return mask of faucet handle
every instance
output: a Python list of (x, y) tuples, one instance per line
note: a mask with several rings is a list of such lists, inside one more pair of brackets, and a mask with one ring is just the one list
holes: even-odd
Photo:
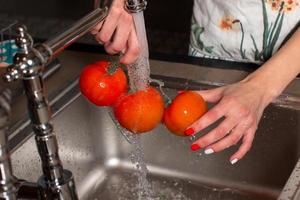
[(14, 64), (9, 66), (8, 65), (6, 72), (3, 77), (3, 80), (6, 82), (12, 82), (19, 79), (21, 76), (20, 72), (19, 71), (15, 65)]
[(26, 26), (22, 24), (18, 24), (17, 26), (16, 24), (16, 31), (17, 35), (15, 39), (16, 44), (20, 49), (20, 53), (28, 54), (30, 50), (33, 46), (33, 40), (31, 36), (27, 31), (27, 27)]
[(16, 34), (15, 41), (16, 45), (19, 47), (18, 51), (14, 57), (13, 64), (7, 67), (6, 73), (5, 73), (3, 78), (5, 82), (10, 82), (14, 81), (23, 77), (23, 73), (30, 71), (28, 70), (27, 69), (28, 65), (32, 63), (28, 58), (28, 54), (30, 54), (33, 50), (33, 40), (31, 36), (27, 31), (27, 27), (25, 25), (21, 24), (16, 24), (14, 26)]
[(147, 1), (145, 0), (126, 0), (125, 2), (125, 6), (126, 10), (132, 13), (137, 13), (145, 10), (147, 5)]

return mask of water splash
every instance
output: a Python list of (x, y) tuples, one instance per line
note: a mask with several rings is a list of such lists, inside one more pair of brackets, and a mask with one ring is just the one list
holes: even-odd
[(133, 140), (134, 134), (129, 131), (121, 126), (117, 119), (115, 117), (112, 109), (110, 109), (112, 108), (108, 109), (108, 112), (111, 118), (116, 126), (120, 132), (124, 137), (127, 141), (128, 142), (131, 144), (134, 144), (132, 143), (134, 139)]
[[(135, 27), (141, 51), (139, 56), (135, 63), (128, 66), (128, 72), (130, 84), (130, 88), (133, 90), (142, 90), (146, 89), (149, 85), (150, 76), (149, 55), (147, 38), (144, 19), (143, 12), (137, 13), (132, 13), (134, 19)], [(134, 134), (127, 130), (122, 127), (115, 118), (113, 114), (112, 110), (109, 111), (110, 115), (117, 127), (128, 142), (133, 145), (133, 150), (130, 155), (131, 161), (136, 167), (135, 176), (137, 177), (138, 181), (137, 185), (138, 189), (138, 200), (154, 200), (153, 196), (154, 196), (151, 186), (147, 179), (148, 170), (146, 164), (144, 156), (144, 152), (141, 141), (140, 135)]]
[(137, 186), (138, 200), (155, 200), (152, 198), (154, 194), (152, 191), (152, 188), (150, 183), (149, 183), (147, 179), (147, 175), (149, 171), (148, 169), (145, 161), (144, 150), (142, 146), (141, 140), (141, 136), (137, 134), (135, 134), (122, 127), (114, 116), (112, 109), (109, 109), (109, 114), (118, 129), (124, 137), (133, 147), (133, 149), (130, 155), (130, 159), (133, 164), (135, 165), (136, 169), (135, 173), (134, 174), (137, 178), (138, 184), (137, 182)]
[(195, 135), (191, 135), (189, 138), (190, 142), (194, 142), (196, 140), (196, 136)]

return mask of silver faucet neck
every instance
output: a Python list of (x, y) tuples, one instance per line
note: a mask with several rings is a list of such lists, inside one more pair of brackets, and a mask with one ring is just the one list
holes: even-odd
[(9, 152), (8, 149), (8, 141), (7, 136), (6, 129), (8, 125), (8, 120), (11, 113), (11, 109), (10, 105), (11, 99), (11, 91), (8, 89), (6, 89), (0, 92), (0, 199), (9, 200), (17, 200), (17, 190), (15, 184), (15, 180), (13, 176), (12, 169)]
[[(41, 159), (43, 174), (38, 181), (39, 195), (39, 199), (78, 200), (72, 172), (64, 169), (61, 162), (58, 150), (58, 145), (51, 121), (51, 114), (50, 109), (44, 88), (44, 82), (42, 76), (45, 64), (68, 46), (90, 30), (94, 26), (105, 18), (107, 14), (107, 9), (100, 9), (98, 8), (84, 17), (64, 32), (42, 44), (33, 45), (32, 37), (28, 34), (26, 26), (18, 25), (15, 30), (17, 34), (16, 43), (20, 50), (15, 56), (13, 65), (9, 66), (4, 78), (7, 81), (13, 81), (18, 79), (22, 79), (28, 102), (28, 107), (37, 145), (38, 151)], [(5, 169), (9, 168), (5, 165)]]
[(97, 8), (74, 24), (67, 30), (55, 37), (42, 44), (33, 45), (33, 41), (24, 25), (17, 25), (15, 30), (17, 35), (16, 39), (16, 43), (19, 48), (19, 52), (15, 55), (13, 64), (8, 67), (3, 80), (10, 82), (18, 79), (22, 79), (28, 102), (28, 108), (35, 136), (36, 142), (42, 165), (43, 174), (38, 181), (39, 195), (39, 199), (75, 200), (78, 199), (72, 173), (67, 170), (63, 169), (58, 150), (58, 145), (51, 121), (51, 113), (46, 94), (45, 94), (43, 77), (42, 76), (45, 64), (62, 51), (68, 46), (86, 33), (99, 22), (104, 20), (107, 15), (108, 9), (106, 8), (103, 9)]

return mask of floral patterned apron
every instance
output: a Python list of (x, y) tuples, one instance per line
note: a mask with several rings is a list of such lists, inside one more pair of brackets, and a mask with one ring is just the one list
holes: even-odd
[(200, 57), (205, 57), (228, 60), (261, 63), (265, 61), (271, 57), (283, 43), (293, 31), (297, 29), (300, 18), (300, 10), (298, 0), (194, 0), (194, 13), (192, 19), (190, 46), (189, 55)]

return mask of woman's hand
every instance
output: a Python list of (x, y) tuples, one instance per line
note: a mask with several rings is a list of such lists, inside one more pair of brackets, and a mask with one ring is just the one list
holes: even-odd
[(224, 120), (214, 129), (194, 142), (191, 147), (193, 151), (204, 147), (207, 154), (220, 151), (233, 145), (242, 139), (242, 143), (238, 151), (231, 156), (230, 160), (233, 165), (235, 163), (245, 155), (250, 148), (252, 144), (257, 126), (264, 110), (267, 105), (280, 94), (284, 89), (300, 72), (300, 64), (299, 59), (300, 47), (300, 29), (298, 29), (288, 41), (265, 63), (241, 82), (212, 90), (200, 91), (199, 92), (207, 102), (218, 103), (202, 117), (188, 128), (185, 133), (188, 135), (200, 131), (224, 116)]
[(125, 64), (129, 64), (134, 62), (137, 58), (140, 52), (138, 40), (136, 33), (133, 19), (132, 15), (127, 12), (124, 8), (125, 0), (114, 0), (108, 15), (105, 20), (106, 21), (101, 22), (94, 27), (91, 32), (99, 43), (104, 45), (106, 51), (110, 54), (116, 54), (120, 52), (124, 54), (120, 60), (121, 63)]
[(210, 90), (202, 91), (197, 92), (208, 102), (215, 103), (217, 104), (202, 117), (188, 128), (185, 133), (190, 135), (207, 127), (222, 118), (225, 118), (219, 125), (208, 133), (201, 137), (191, 145), (191, 149), (195, 151), (201, 148), (205, 148), (205, 153), (208, 154), (221, 151), (229, 147), (238, 143), (238, 141), (242, 139), (242, 143), (238, 151), (231, 156), (230, 161), (233, 165), (235, 163), (243, 157), (251, 147), (259, 121), (266, 106), (274, 99), (266, 96), (267, 92), (265, 90), (260, 84), (256, 84), (250, 81), (243, 81), (234, 84)]

